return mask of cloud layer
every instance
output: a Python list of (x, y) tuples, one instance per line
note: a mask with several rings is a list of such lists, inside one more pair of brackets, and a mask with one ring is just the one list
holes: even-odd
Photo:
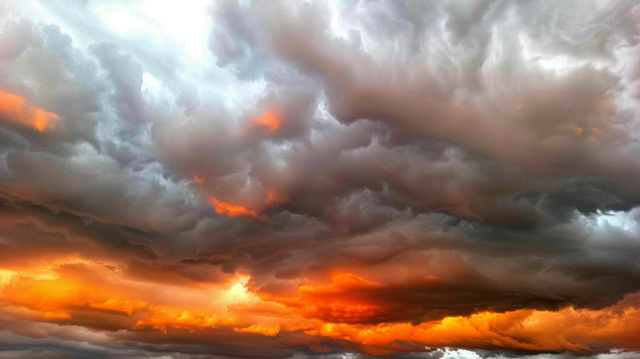
[(0, 5), (0, 342), (0, 357), (124, 357), (353, 357), (370, 355), (430, 358), (569, 358), (578, 355), (601, 359), (630, 359), (640, 351), (640, 154), (640, 6), (634, 1), (460, 1), (438, 2), (416, 1), (198, 1), (175, 3), (62, 0), (57, 2), (11, 1)]

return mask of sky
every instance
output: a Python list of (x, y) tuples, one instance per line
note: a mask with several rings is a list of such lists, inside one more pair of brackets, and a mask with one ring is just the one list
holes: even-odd
[(168, 359), (248, 358), (336, 359), (378, 357), (441, 359), (640, 359), (640, 4), (636, 1), (506, 1), (334, 0), (302, 1), (6, 0), (0, 2), (0, 358), (159, 358)]

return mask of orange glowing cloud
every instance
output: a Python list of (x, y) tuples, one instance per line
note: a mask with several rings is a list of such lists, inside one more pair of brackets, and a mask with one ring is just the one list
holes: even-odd
[(273, 336), (277, 335), (280, 331), (280, 327), (279, 325), (273, 326), (251, 325), (251, 326), (243, 328), (234, 328), (234, 331), (238, 332), (255, 333), (261, 334), (267, 336)]
[[(269, 189), (265, 202), (256, 206), (252, 210), (242, 205), (221, 201), (214, 197), (209, 197), (209, 202), (214, 208), (218, 214), (229, 217), (234, 217), (260, 219), (265, 219), (264, 215), (260, 213), (263, 210), (280, 204), (286, 202), (286, 197), (278, 195), (275, 191)], [(204, 178), (201, 178), (194, 174), (194, 181), (200, 185), (201, 185), (205, 182)]]
[(109, 315), (112, 321), (111, 327), (126, 329), (155, 329), (163, 332), (175, 328), (179, 329), (212, 328), (219, 324), (229, 326), (238, 324), (226, 308), (233, 303), (245, 300), (249, 296), (243, 285), (247, 279), (239, 277), (240, 283), (193, 289), (185, 288), (169, 288), (166, 295), (154, 285), (125, 278), (124, 272), (113, 272), (99, 262), (81, 261), (21, 270), (12, 270), (0, 269), (0, 315), (9, 308), (21, 308), (29, 310), (34, 318), (38, 320), (73, 324), (79, 317), (89, 325), (93, 317), (93, 325), (100, 327)]
[(62, 275), (58, 270), (59, 267), (54, 266), (47, 268), (38, 268), (33, 270), (13, 271), (1, 270), (4, 274), (2, 284), (0, 284), (0, 296), (5, 301), (13, 305), (29, 308), (43, 314), (45, 319), (66, 319), (71, 318), (71, 314), (74, 310), (85, 309), (105, 310), (112, 312), (125, 314), (131, 316), (135, 312), (143, 310), (149, 307), (147, 303), (137, 300), (129, 300), (123, 292), (99, 284), (89, 283)]
[(217, 199), (213, 197), (209, 198), (210, 203), (219, 214), (229, 217), (248, 217), (258, 219), (263, 218), (254, 211), (255, 210), (250, 210), (242, 206), (224, 202), (222, 202)]
[[(387, 322), (366, 324), (348, 319), (374, 314), (382, 309), (378, 305), (357, 301), (358, 296), (344, 297), (343, 292), (363, 288), (377, 289), (384, 285), (348, 273), (333, 275), (331, 284), (299, 286), (299, 297), (290, 298), (256, 295), (246, 289), (247, 277), (240, 277), (219, 286), (201, 285), (197, 286), (160, 288), (155, 285), (126, 278), (126, 271), (114, 271), (99, 262), (78, 261), (22, 270), (0, 269), (0, 315), (26, 315), (22, 311), (9, 308), (26, 308), (37, 315), (29, 315), (34, 320), (64, 324), (102, 325), (108, 315), (113, 328), (134, 331), (158, 331), (170, 336), (185, 329), (197, 336), (197, 331), (223, 327), (240, 335), (259, 334), (269, 338), (292, 332), (302, 333), (310, 337), (330, 338), (362, 345), (361, 350), (372, 355), (388, 355), (398, 351), (419, 350), (410, 346), (397, 346), (398, 341), (432, 347), (450, 346), (489, 349), (515, 349), (537, 351), (566, 351), (588, 353), (602, 346), (640, 350), (640, 293), (630, 295), (616, 305), (598, 310), (566, 308), (558, 311), (523, 309), (502, 313), (480, 312), (467, 316), (453, 316), (421, 323)], [(318, 341), (309, 339), (310, 345), (316, 345), (318, 351), (328, 351), (327, 347), (317, 347)], [(266, 304), (275, 302), (281, 302), (274, 307)], [(288, 311), (284, 307), (295, 308)]]
[(194, 182), (195, 182), (199, 185), (200, 185), (204, 184), (205, 180), (203, 177), (200, 177), (194, 174), (193, 177)]
[(324, 286), (303, 285), (298, 288), (298, 296), (292, 297), (273, 296), (265, 293), (258, 294), (264, 300), (273, 301), (294, 309), (300, 315), (307, 318), (316, 318), (333, 322), (348, 323), (358, 323), (375, 321), (375, 319), (388, 314), (391, 308), (374, 303), (367, 302), (363, 299), (350, 294), (355, 292), (382, 287), (380, 283), (368, 281), (356, 275), (348, 273), (333, 274), (331, 284)]
[(186, 310), (182, 310), (173, 308), (156, 308), (152, 313), (141, 320), (137, 321), (133, 329), (158, 329), (165, 333), (170, 328), (178, 329), (176, 328), (209, 328), (214, 327), (218, 321), (217, 315), (213, 314), (194, 313)]
[(382, 285), (377, 282), (369, 281), (357, 275), (350, 273), (340, 273), (332, 275), (332, 285), (315, 287), (310, 285), (300, 286), (299, 288), (299, 292), (305, 294), (310, 294), (326, 296), (330, 296), (347, 291), (353, 288), (368, 288), (379, 287)]
[(28, 126), (42, 132), (48, 131), (53, 129), (60, 118), (57, 114), (46, 111), (43, 109), (27, 104), (26, 99), (18, 95), (0, 91), (0, 116), (4, 117), (15, 123)]
[(254, 117), (254, 123), (264, 126), (268, 127), (270, 132), (273, 132), (279, 129), (282, 125), (284, 121), (284, 112), (282, 109), (275, 107), (271, 107), (266, 110), (259, 116)]
[(537, 351), (556, 351), (591, 352), (592, 348), (604, 345), (622, 347), (635, 350), (640, 349), (640, 343), (636, 340), (640, 335), (640, 309), (632, 307), (622, 309), (615, 306), (601, 310), (577, 310), (573, 308), (567, 308), (557, 312), (552, 311), (520, 310), (503, 313), (482, 312), (466, 317), (448, 317), (436, 322), (428, 322), (417, 325), (409, 323), (393, 323), (365, 326), (342, 323), (326, 323), (315, 329), (305, 331), (305, 334), (347, 340), (367, 345), (387, 346), (397, 341), (401, 341), (433, 347), (449, 346), (488, 349), (517, 349)]
[(300, 329), (307, 335), (334, 338), (376, 347), (385, 352), (394, 348), (394, 343), (401, 341), (432, 347), (450, 346), (489, 349), (501, 349), (505, 348), (538, 351), (558, 351), (589, 352), (603, 343), (607, 345), (635, 349), (640, 348), (634, 338), (640, 337), (640, 293), (636, 293), (628, 299), (614, 306), (600, 310), (575, 309), (570, 307), (557, 311), (523, 309), (502, 313), (480, 312), (467, 316), (450, 316), (437, 321), (429, 321), (419, 324), (403, 322), (375, 322), (394, 309), (382, 303), (371, 302), (366, 295), (367, 290), (378, 290), (385, 287), (383, 284), (367, 280), (354, 274), (344, 273), (332, 276), (332, 282), (327, 285), (305, 285), (298, 287), (298, 296), (290, 297), (258, 293), (262, 300), (276, 302), (292, 309), (307, 321), (308, 326)]

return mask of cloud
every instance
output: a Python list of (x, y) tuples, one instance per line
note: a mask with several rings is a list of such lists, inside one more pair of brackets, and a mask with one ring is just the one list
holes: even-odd
[(358, 357), (368, 355), (437, 358), (573, 358), (629, 358), (636, 355), (640, 282), (639, 253), (640, 162), (638, 5), (631, 1), (608, 2), (398, 1), (296, 2), (196, 1), (186, 4), (124, 3), (110, 1), (12, 2), (0, 5), (0, 228), (0, 309), (3, 355), (17, 357)]

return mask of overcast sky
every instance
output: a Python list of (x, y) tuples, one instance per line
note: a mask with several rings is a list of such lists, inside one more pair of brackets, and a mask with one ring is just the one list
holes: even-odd
[(344, 1), (226, 1), (6, 0), (0, 2), (0, 358), (358, 358), (370, 356), (439, 359), (519, 358), (536, 359), (631, 359), (640, 357), (640, 5), (637, 1)]

